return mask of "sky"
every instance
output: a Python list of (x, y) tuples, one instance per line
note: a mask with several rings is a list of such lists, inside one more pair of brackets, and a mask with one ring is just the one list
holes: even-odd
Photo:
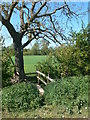
[[(77, 31), (78, 33), (80, 31), (81, 27), (81, 21), (82, 19), (85, 25), (85, 28), (87, 26), (88, 22), (88, 12), (86, 12), (82, 17), (78, 17), (80, 18), (76, 21), (75, 19), (72, 19), (72, 24), (73, 30)], [(13, 41), (10, 35), (5, 27), (3, 26), (0, 32), (0, 36), (2, 34), (4, 36), (5, 40), (5, 45), (6, 47), (12, 44), (13, 42)], [(77, 8), (81, 8), (82, 9), (78, 11), (81, 13), (82, 13), (86, 11), (87, 11), (88, 7), (88, 2), (76, 2), (73, 4), (75, 4), (79, 7)], [(20, 17), (16, 15), (18, 14), (14, 15), (13, 15), (11, 20), (12, 24), (16, 27), (17, 31), (19, 29), (17, 25), (18, 23), (19, 25), (18, 21), (21, 20), (18, 18)], [(35, 42), (34, 40), (33, 42), (29, 44), (26, 48), (31, 48), (32, 46)], [(51, 46), (55, 47), (57, 44), (55, 45), (52, 41), (50, 45)], [(67, 33), (68, 31), (71, 26), (69, 23), (67, 30), (66, 28)], [(27, 41), (26, 37), (23, 38), (23, 44), (26, 40)], [(67, 3), (70, 4), (72, 4), (72, 2)], [(1, 26), (1, 22), (0, 24)]]

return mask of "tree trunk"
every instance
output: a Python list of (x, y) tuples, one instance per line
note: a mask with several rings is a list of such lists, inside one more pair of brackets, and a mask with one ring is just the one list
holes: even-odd
[(20, 40), (17, 40), (17, 42), (14, 42), (15, 58), (15, 77), (16, 81), (20, 81), (24, 80), (24, 67), (23, 54), (23, 48), (21, 43)]

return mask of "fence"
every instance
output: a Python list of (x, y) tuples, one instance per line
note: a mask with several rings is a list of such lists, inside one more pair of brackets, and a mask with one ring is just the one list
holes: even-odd
[[(36, 71), (37, 75), (38, 83), (39, 85), (39, 81), (43, 82), (46, 86), (48, 82), (49, 84), (49, 80), (51, 82), (55, 82), (54, 81), (53, 79), (49, 77), (49, 73), (47, 77), (46, 75), (39, 71)], [(40, 78), (40, 75), (47, 79), (47, 82), (46, 82)]]

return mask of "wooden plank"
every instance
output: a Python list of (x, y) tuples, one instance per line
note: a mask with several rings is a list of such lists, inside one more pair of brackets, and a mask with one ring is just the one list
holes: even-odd
[(54, 80), (47, 76), (45, 77), (52, 82), (53, 80), (54, 82)]
[(47, 84), (47, 83), (37, 76), (37, 80), (38, 79), (44, 83), (46, 86)]
[(43, 77), (47, 77), (45, 78), (51, 81), (51, 82), (54, 81), (53, 79), (48, 76), (47, 76), (41, 72), (39, 71), (37, 71), (35, 72), (43, 76)]
[(43, 77), (47, 76), (39, 71), (37, 71), (35, 72), (43, 76)]

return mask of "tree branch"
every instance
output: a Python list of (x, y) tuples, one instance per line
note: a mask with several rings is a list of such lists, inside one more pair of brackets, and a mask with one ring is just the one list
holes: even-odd
[(55, 14), (58, 10), (60, 10), (65, 7), (67, 6), (65, 5), (63, 6), (61, 6), (61, 7), (54, 10), (53, 12), (40, 15), (37, 16), (37, 18), (48, 16)]
[(1, 14), (0, 12), (0, 21), (1, 21), (3, 25), (5, 25), (9, 32), (12, 38), (16, 35), (16, 32), (13, 26), (9, 21), (4, 19), (4, 18)]
[(21, 31), (24, 30), (25, 27), (24, 18), (23, 14), (24, 15), (23, 9), (23, 5), (20, 11), (20, 17), (21, 27)]
[[(42, 33), (47, 33), (43, 35), (45, 36), (51, 40), (55, 43), (56, 42), (60, 44), (61, 44), (57, 39), (54, 32), (53, 34), (50, 29), (43, 29), (45, 30), (38, 28), (34, 30), (39, 30), (39, 33), (44, 34)], [(46, 34), (50, 34), (52, 36), (48, 37), (50, 36)], [(49, 30), (50, 30), (50, 31), (49, 32)], [(53, 38), (53, 39), (52, 40), (52, 38)]]
[(46, 1), (45, 4), (44, 2), (36, 13), (35, 15), (37, 15), (47, 3)]
[(35, 5), (37, 2), (32, 2), (32, 6), (30, 11), (31, 15), (32, 18), (33, 14), (33, 13)]
[(12, 15), (13, 11), (15, 7), (18, 3), (19, 2), (15, 2), (13, 3), (12, 4), (10, 9), (10, 13), (7, 20), (9, 20), (9, 22)]
[(36, 35), (35, 35), (25, 43), (23, 44), (23, 48), (27, 46), (32, 40), (36, 38), (36, 36), (40, 35), (39, 34), (39, 33), (40, 32), (36, 33)]
[(23, 48), (24, 48), (36, 37), (33, 37), (25, 43), (23, 44)]
[(54, 38), (53, 42), (54, 41), (60, 44), (61, 44), (57, 39), (55, 35), (56, 34), (54, 34), (49, 31), (47, 32)]
[(52, 19), (51, 14), (50, 16), (50, 20), (56, 33), (58, 33), (58, 35), (61, 35), (59, 36), (63, 39), (61, 40), (66, 40), (65, 36), (60, 32), (57, 30)]
[(30, 18), (30, 22), (32, 22), (37, 16), (42, 9), (46, 4), (48, 2), (44, 2), (36, 13)]
[(50, 37), (46, 34), (45, 36), (50, 40), (54, 42), (55, 43), (57, 42), (53, 40), (55, 39), (52, 39), (52, 37)]

